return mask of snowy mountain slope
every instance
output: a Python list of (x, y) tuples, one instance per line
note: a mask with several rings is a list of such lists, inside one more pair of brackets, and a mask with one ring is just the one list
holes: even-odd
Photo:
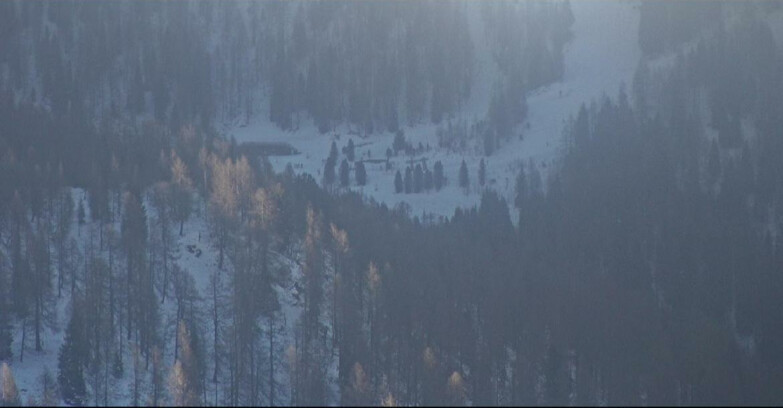
[[(228, 288), (232, 268), (231, 260), (226, 257), (224, 270), (218, 273), (218, 253), (212, 243), (204, 209), (200, 207), (185, 224), (182, 237), (174, 230), (173, 264), (192, 277), (197, 291), (198, 304), (207, 332), (212, 333), (212, 295), (211, 276), (217, 272), (222, 290)], [(42, 393), (40, 377), (47, 370), (56, 379), (58, 371), (58, 353), (64, 341), (65, 329), (70, 318), (71, 294), (67, 281), (61, 297), (56, 299), (56, 327), (45, 327), (42, 334), (43, 350), (37, 353), (31, 343), (32, 331), (28, 326), (24, 359), (20, 361), (21, 324), (15, 324), (12, 347), (14, 357), (9, 361), (22, 401), (26, 405), (33, 399), (38, 403)], [(304, 309), (297, 288), (301, 286), (302, 274), (298, 251), (294, 250), (290, 256), (271, 252), (272, 268), (284, 271), (279, 284), (274, 286), (281, 308), (275, 317), (275, 324), (278, 330), (275, 342), (281, 350), (286, 350), (295, 344), (295, 331)], [(164, 346), (163, 361), (164, 378), (167, 379), (174, 361), (173, 339), (176, 335), (177, 315), (174, 283), (170, 281), (165, 300), (160, 304), (161, 326), (161, 337)], [(75, 240), (81, 254), (94, 251), (98, 257), (107, 260), (107, 251), (98, 249), (98, 223), (91, 221), (89, 206), (85, 205), (86, 224), (80, 226), (74, 213), (69, 237)], [(107, 400), (109, 405), (127, 406), (132, 404), (133, 367), (131, 346), (124, 348), (124, 374), (119, 380), (110, 375), (110, 390)], [(274, 405), (290, 405), (290, 373), (283, 358), (274, 376), (277, 386)], [(331, 355), (328, 365), (328, 402), (339, 404), (340, 396), (337, 381), (337, 364), (339, 355)], [(155, 210), (149, 200), (145, 200), (150, 238), (159, 233)], [(145, 403), (151, 388), (151, 369), (142, 368), (140, 400)], [(218, 393), (218, 401), (214, 401), (215, 387), (226, 386), (206, 381), (206, 393), (209, 404), (220, 405), (224, 399), (222, 388)], [(88, 397), (84, 404), (103, 404), (103, 393), (95, 400), (91, 387), (89, 373), (85, 370)], [(206, 336), (208, 354), (205, 358), (208, 374), (213, 371), (212, 336)], [(76, 205), (87, 196), (83, 189), (73, 188), (70, 193)], [(322, 321), (331, 333), (331, 321), (325, 309)], [(115, 266), (120, 267), (121, 260), (115, 256)], [(120, 231), (119, 219), (114, 226), (115, 231)], [(266, 328), (266, 317), (259, 324)], [(80, 268), (86, 259), (81, 255)], [(221, 327), (229, 322), (220, 319)], [(325, 288), (330, 285), (327, 278)], [(327, 277), (332, 275), (327, 269)]]
[[(572, 42), (566, 46), (564, 80), (538, 90), (528, 97), (528, 119), (514, 134), (523, 134), (523, 140), (513, 137), (491, 156), (486, 158), (487, 187), (498, 192), (509, 202), (513, 202), (515, 177), (521, 164), (534, 160), (540, 167), (543, 177), (557, 155), (563, 127), (580, 106), (604, 95), (616, 96), (621, 84), (629, 86), (641, 54), (637, 42), (638, 5), (634, 2), (588, 0), (571, 2), (575, 21)], [(484, 155), (479, 151), (457, 154), (438, 148), (435, 125), (419, 125), (404, 128), (406, 138), (415, 148), (420, 143), (433, 149), (412, 158), (399, 156), (390, 158), (391, 170), (386, 170), (384, 163), (367, 163), (368, 184), (363, 187), (352, 185), (351, 189), (390, 206), (406, 203), (411, 209), (411, 215), (432, 214), (438, 216), (451, 216), (457, 207), (471, 207), (479, 202), (481, 190), (476, 182), (479, 161)], [(374, 135), (366, 139), (350, 134), (350, 129), (344, 125), (331, 135), (320, 135), (315, 127), (308, 123), (293, 132), (282, 132), (265, 118), (255, 117), (248, 126), (227, 128), (227, 133), (239, 141), (287, 142), (302, 153), (294, 156), (274, 156), (269, 159), (276, 171), (282, 171), (289, 162), (296, 172), (307, 172), (320, 182), (332, 140), (337, 142), (338, 150), (346, 145), (348, 137), (355, 139), (357, 159), (384, 159), (386, 149), (392, 145), (392, 134)], [(426, 159), (429, 169), (438, 160), (442, 161), (449, 184), (439, 192), (412, 194), (394, 194), (394, 176), (398, 169), (402, 174), (409, 159)], [(477, 89), (456, 119), (470, 121), (483, 118), (488, 104), (494, 64), (487, 63), (490, 53), (479, 39), (475, 45), (482, 62), (477, 68)], [(467, 162), (471, 187), (466, 192), (457, 186), (457, 175), (462, 158)], [(478, 10), (470, 10), (470, 21), (475, 22), (478, 17)]]
[[(62, 296), (57, 298), (55, 308), (56, 314), (52, 319), (56, 324), (52, 327), (44, 326), (42, 333), (43, 350), (36, 352), (30, 341), (30, 330), (29, 326), (23, 360), (20, 361), (21, 353), (21, 343), (23, 335), (21, 325), (16, 323), (13, 335), (12, 349), (14, 354), (12, 359), (8, 362), (12, 369), (20, 395), (22, 403), (26, 405), (32, 399), (38, 400), (41, 395), (41, 385), (39, 381), (40, 376), (47, 370), (55, 380), (58, 372), (58, 357), (60, 348), (64, 341), (65, 330), (70, 318), (71, 296), (68, 281), (62, 291)], [(97, 247), (97, 242), (90, 242), (98, 236), (96, 223), (88, 222), (83, 225), (78, 224), (76, 212), (74, 212), (70, 229), (69, 239), (75, 240), (81, 255), (76, 261), (81, 269), (85, 261), (84, 256), (88, 247)], [(128, 394), (130, 375), (125, 377), (113, 383), (110, 401), (128, 401)], [(84, 200), (85, 219), (91, 219), (89, 207), (86, 203), (87, 192), (82, 189), (74, 187), (70, 192), (75, 205)], [(52, 275), (57, 276), (56, 265), (52, 265)], [(54, 293), (58, 293), (55, 286)], [(116, 224), (115, 230), (120, 226)]]
[[(636, 38), (637, 11), (634, 3), (607, 1), (580, 1), (572, 3), (575, 20), (573, 41), (566, 48), (564, 80), (532, 93), (528, 99), (528, 120), (518, 132), (524, 135), (523, 140), (514, 138), (486, 160), (488, 187), (500, 193), (510, 202), (514, 194), (514, 180), (520, 165), (531, 159), (538, 163), (544, 176), (557, 155), (562, 129), (569, 117), (575, 114), (580, 105), (605, 94), (615, 95), (621, 83), (629, 84), (640, 55)], [(406, 139), (417, 147), (419, 143), (432, 148), (415, 157), (391, 157), (391, 170), (386, 169), (385, 163), (367, 163), (368, 183), (365, 187), (353, 186), (349, 188), (392, 207), (404, 203), (410, 206), (412, 215), (432, 214), (438, 216), (451, 216), (456, 207), (469, 207), (478, 203), (481, 194), (476, 182), (478, 162), (483, 155), (478, 151), (457, 154), (437, 147), (436, 125), (420, 125), (405, 128)], [(320, 181), (331, 143), (335, 139), (339, 149), (345, 145), (349, 137), (355, 139), (357, 159), (384, 159), (386, 149), (392, 145), (392, 134), (375, 135), (363, 140), (345, 125), (332, 135), (321, 135), (313, 124), (305, 123), (297, 132), (282, 132), (265, 117), (255, 117), (248, 126), (232, 126), (228, 132), (239, 141), (287, 142), (300, 151), (300, 155), (271, 157), (270, 161), (277, 171), (282, 171), (289, 162), (297, 172), (307, 172)], [(203, 217), (195, 217), (186, 224), (185, 235), (177, 238), (176, 263), (194, 277), (198, 291), (203, 298), (208, 292), (210, 275), (216, 264), (214, 251), (208, 243), (208, 230)], [(38, 353), (26, 349), (25, 362), (14, 361), (12, 366), (24, 402), (29, 395), (38, 396), (38, 377), (45, 366), (56, 375), (57, 356), (68, 317), (67, 307), (69, 300), (67, 295), (58, 301), (58, 319), (63, 327), (46, 335), (44, 352)], [(437, 160), (442, 161), (448, 182), (442, 191), (416, 194), (394, 194), (393, 180), (396, 170), (403, 172), (408, 160), (426, 159), (430, 169)], [(478, 66), (476, 75), (481, 77), (471, 99), (457, 119), (473, 120), (483, 117), (491, 92), (491, 79), (495, 74), (486, 45), (479, 39), (475, 45), (483, 63)], [(278, 288), (286, 332), (280, 341), (292, 343), (294, 325), (300, 311), (290, 288)], [(457, 186), (457, 172), (463, 158), (468, 164), (471, 186), (466, 192)], [(128, 374), (114, 386), (114, 402), (128, 402)], [(87, 228), (74, 225), (73, 232), (84, 247)], [(474, 31), (479, 31), (475, 22), (480, 17), (477, 6), (471, 5), (470, 19)], [(171, 318), (173, 301), (168, 297), (163, 309), (166, 320)], [(287, 261), (294, 280), (299, 267), (291, 260)], [(187, 250), (189, 244), (203, 251), (199, 257)], [(16, 332), (14, 347), (16, 353), (21, 333)], [(74, 189), (74, 200), (84, 193)], [(285, 385), (284, 372), (278, 380)], [(155, 216), (148, 204), (149, 217)]]
[[(576, 1), (571, 4), (575, 18), (574, 37), (566, 49), (564, 80), (538, 90), (528, 97), (528, 119), (515, 133), (523, 135), (523, 140), (513, 137), (491, 156), (485, 158), (487, 169), (487, 188), (494, 189), (512, 203), (514, 194), (514, 179), (521, 164), (534, 159), (544, 176), (557, 156), (563, 127), (582, 104), (605, 95), (615, 96), (621, 83), (629, 85), (640, 56), (636, 35), (638, 14), (635, 3), (608, 1)], [(384, 162), (366, 162), (368, 185), (356, 187), (353, 172), (351, 189), (392, 207), (404, 203), (411, 207), (411, 215), (451, 216), (457, 207), (471, 207), (479, 202), (481, 192), (476, 181), (479, 160), (484, 156), (480, 150), (456, 153), (438, 147), (437, 126), (429, 124), (404, 128), (406, 139), (414, 146), (430, 146), (422, 153), (412, 157), (400, 155), (390, 159), (391, 169), (387, 170)], [(239, 141), (287, 142), (302, 153), (294, 156), (274, 156), (269, 159), (276, 171), (281, 171), (290, 163), (296, 172), (307, 172), (320, 182), (332, 140), (336, 141), (339, 151), (351, 137), (356, 145), (356, 157), (363, 160), (385, 159), (386, 149), (392, 145), (393, 135), (388, 133), (362, 138), (345, 125), (330, 135), (322, 135), (312, 123), (304, 123), (296, 132), (283, 132), (265, 117), (255, 116), (247, 126), (233, 125), (226, 130)], [(194, 278), (204, 311), (209, 309), (210, 277), (217, 268), (217, 254), (210, 243), (209, 232), (203, 211), (186, 222), (183, 237), (176, 236), (175, 263)], [(57, 372), (57, 355), (68, 319), (69, 296), (65, 293), (57, 305), (59, 330), (46, 331), (44, 352), (36, 353), (28, 347), (23, 363), (15, 356), (12, 366), (23, 401), (40, 394), (38, 377), (46, 367), (55, 376)], [(284, 349), (294, 344), (294, 330), (302, 311), (294, 283), (301, 278), (301, 268), (296, 260), (276, 253), (277, 264), (290, 271), (290, 276), (276, 289), (282, 308), (278, 316), (283, 329), (278, 340)], [(396, 170), (403, 172), (408, 161), (426, 159), (430, 170), (438, 159), (443, 163), (447, 184), (440, 192), (413, 194), (395, 194), (393, 181)], [(477, 34), (476, 51), (483, 63), (476, 66), (477, 85), (456, 120), (472, 121), (484, 117), (491, 94), (492, 78), (497, 74), (488, 49)], [(114, 404), (130, 404), (130, 352), (127, 348), (125, 375), (114, 384), (110, 402)], [(166, 326), (164, 338), (172, 339), (175, 304), (171, 290), (160, 310)], [(282, 365), (275, 378), (281, 386), (275, 404), (288, 404), (289, 372)], [(457, 185), (458, 169), (463, 158), (467, 161), (471, 186), (466, 192)], [(72, 233), (84, 252), (91, 223), (78, 228), (75, 218)], [(339, 401), (335, 369), (337, 356), (332, 356), (330, 367), (330, 402)], [(475, 3), (469, 3), (473, 8), (469, 14), (473, 30), (479, 32), (477, 21), (481, 16)], [(152, 205), (146, 204), (151, 235), (156, 231), (152, 225), (155, 214)], [(172, 348), (168, 346), (164, 357), (166, 374), (173, 360)], [(75, 203), (86, 194), (82, 190), (73, 189)], [(17, 354), (21, 334), (17, 329), (13, 346)], [(208, 382), (207, 393), (213, 403), (214, 385)], [(228, 275), (223, 273), (223, 285), (227, 284)], [(258, 112), (268, 112), (263, 105)], [(208, 355), (208, 371), (212, 360)], [(345, 156), (340, 154), (337, 165)]]

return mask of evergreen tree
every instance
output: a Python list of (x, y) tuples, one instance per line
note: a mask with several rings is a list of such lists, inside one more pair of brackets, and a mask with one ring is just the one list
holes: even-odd
[(346, 147), (345, 154), (348, 160), (349, 161), (353, 162), (355, 157), (355, 146), (353, 141), (351, 137), (348, 142)]
[(333, 184), (335, 180), (335, 171), (336, 159), (331, 158), (334, 157), (330, 155), (327, 159), (325, 165), (323, 176), (323, 182), (324, 186), (329, 186)]
[(57, 222), (54, 234), (54, 242), (57, 259), (57, 270), (58, 268), (57, 281), (58, 297), (62, 296), (62, 291), (65, 281), (65, 273), (70, 260), (68, 254), (67, 246), (69, 235), (71, 229), (74, 211), (74, 205), (69, 188), (63, 188), (59, 196), (59, 204), (57, 207)]
[(484, 159), (482, 158), (480, 161), (478, 173), (478, 179), (479, 185), (483, 187), (485, 185), (486, 177), (486, 168)]
[(546, 356), (545, 377), (545, 396), (547, 404), (562, 405), (566, 404), (565, 396), (566, 384), (563, 383), (562, 372), (563, 359), (560, 353), (555, 346), (550, 345), (549, 349)]
[(291, 59), (283, 52), (281, 46), (281, 52), (278, 52), (276, 58), (273, 69), (272, 91), (270, 97), (270, 107), (269, 116), (270, 120), (284, 130), (289, 130), (292, 126), (292, 113), (294, 109), (291, 103), (291, 99), (290, 95), (293, 93), (291, 89), (291, 78), (292, 67), (290, 67)]
[(316, 212), (311, 206), (307, 207), (307, 231), (305, 237), (305, 260), (303, 268), (305, 296), (304, 312), (302, 318), (303, 331), (300, 356), (300, 360), (296, 363), (298, 381), (301, 392), (298, 403), (309, 405), (324, 405), (326, 396), (325, 367), (326, 350), (323, 337), (319, 335), (320, 319), (324, 297), (324, 290), (323, 286), (325, 269), (325, 264), (322, 239), (323, 221), (322, 215)]
[(413, 172), (410, 166), (408, 166), (405, 171), (404, 184), (404, 190), (406, 194), (410, 194), (413, 190), (413, 176), (412, 174)]
[(163, 381), (164, 383), (163, 364), (161, 354), (159, 348), (155, 345), (152, 352), (152, 369), (150, 382), (151, 388), (147, 404), (154, 407), (159, 406), (161, 401), (163, 400)]
[(524, 166), (521, 166), (519, 172), (516, 179), (515, 188), (516, 195), (515, 196), (514, 204), (516, 208), (521, 209), (527, 197), (527, 183), (525, 173)]
[(433, 177), (432, 173), (429, 169), (425, 169), (424, 174), (424, 190), (428, 191), (432, 189), (433, 187)]
[[(12, 341), (11, 312), (10, 307), (7, 301), (8, 297), (9, 296), (2, 292), (0, 300), (0, 361), (10, 360), (12, 356), (12, 351), (11, 347)], [(0, 280), (4, 285), (6, 280)], [(4, 279), (3, 278), (0, 274), (0, 279)]]
[(134, 333), (137, 337), (139, 350), (145, 358), (145, 365), (148, 364), (152, 347), (159, 342), (158, 333), (159, 320), (158, 303), (155, 288), (154, 268), (148, 263), (148, 236), (146, 208), (134, 193), (127, 193), (124, 206), (125, 210), (121, 226), (121, 240), (125, 255), (126, 266), (125, 270), (126, 290), (126, 307), (127, 313), (126, 324), (127, 334), (130, 338)]
[(396, 171), (394, 183), (395, 193), (399, 194), (403, 192), (403, 188), (404, 188), (403, 184), (403, 180), (401, 174), (399, 170)]
[(363, 162), (364, 161), (358, 161), (355, 165), (355, 175), (356, 181), (358, 185), (363, 186), (366, 184), (367, 179), (367, 175), (365, 166)]
[(460, 166), (458, 178), (459, 182), (459, 186), (465, 189), (467, 189), (469, 185), (469, 182), (467, 166), (465, 160), (463, 159)]
[(713, 187), (719, 178), (721, 170), (720, 153), (717, 141), (713, 138), (710, 148), (708, 160), (707, 173), (707, 181), (709, 187)]
[(574, 142), (578, 148), (583, 148), (589, 140), (590, 134), (588, 116), (587, 109), (584, 103), (580, 107), (575, 121), (573, 124), (573, 128), (572, 133)]
[(30, 287), (32, 297), (33, 311), (33, 319), (35, 343), (35, 351), (43, 351), (43, 346), (41, 335), (45, 324), (51, 323), (51, 316), (55, 306), (53, 302), (54, 298), (51, 295), (51, 266), (49, 246), (49, 239), (44, 224), (40, 224), (36, 234), (31, 235), (28, 250), (32, 259), (29, 277), (30, 281)]
[(345, 158), (341, 163), (339, 171), (340, 179), (340, 183), (342, 187), (347, 187), (350, 183), (350, 170), (348, 162)]
[(333, 141), (331, 145), (329, 155), (327, 160), (331, 159), (333, 163), (336, 163), (336, 161), (338, 157), (338, 153), (337, 146), (335, 141)]
[(528, 163), (528, 171), (530, 175), (530, 178), (528, 182), (528, 196), (531, 198), (542, 198), (544, 194), (543, 189), (543, 182), (540, 171), (537, 164), (531, 158)]
[(490, 156), (494, 152), (495, 142), (495, 133), (496, 132), (492, 131), (485, 132), (483, 137), (484, 153), (485, 155)]
[(421, 193), (423, 186), (423, 172), (421, 164), (417, 163), (414, 170), (413, 175), (413, 193)]
[[(11, 270), (11, 301), (15, 315), (20, 319), (24, 329), (30, 312), (29, 307), (31, 291), (29, 287), (31, 283), (29, 277), (30, 266), (29, 257), (24, 254), (23, 247), (24, 238), (25, 233), (29, 234), (30, 225), (27, 221), (26, 214), (19, 192), (15, 190), (13, 200), (11, 204), (11, 211), (12, 217), (10, 258)], [(21, 340), (20, 359), (23, 359), (25, 346), (25, 342)]]
[(445, 184), (445, 180), (444, 175), (443, 166), (441, 161), (437, 161), (434, 166), (433, 182), (435, 189), (439, 191)]
[(79, 202), (77, 212), (78, 225), (84, 225), (86, 218), (85, 210), (84, 206), (83, 199), (80, 199)]
[(395, 134), (395, 136), (393, 140), (392, 148), (394, 151), (395, 155), (399, 153), (400, 150), (404, 150), (405, 149), (407, 144), (405, 138), (404, 133), (402, 130), (398, 130)]
[(98, 180), (94, 183), (97, 185), (89, 189), (88, 190), (88, 202), (91, 220), (95, 222), (105, 223), (109, 221), (110, 214), (109, 205), (109, 193), (103, 176), (97, 176)]
[(159, 236), (151, 234), (151, 238), (159, 237), (153, 247), (160, 247), (163, 273), (163, 287), (162, 294), (164, 302), (167, 293), (169, 272), (169, 262), (173, 255), (172, 250), (174, 238), (170, 229), (170, 216), (174, 209), (172, 203), (173, 198), (172, 195), (174, 187), (169, 182), (158, 182), (152, 187), (151, 201), (157, 215), (156, 220), (160, 228)]
[(84, 377), (84, 368), (86, 360), (86, 340), (83, 316), (84, 311), (79, 300), (74, 302), (70, 321), (66, 330), (64, 342), (59, 351), (58, 364), (58, 380), (63, 400), (70, 405), (83, 405), (86, 400), (86, 389)]

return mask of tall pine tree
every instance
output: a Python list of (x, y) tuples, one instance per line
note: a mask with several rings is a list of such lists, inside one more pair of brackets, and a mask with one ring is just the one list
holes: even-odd
[(64, 342), (59, 351), (58, 364), (58, 380), (63, 400), (70, 405), (82, 405), (86, 400), (86, 389), (84, 377), (84, 369), (87, 353), (85, 330), (83, 316), (84, 310), (80, 300), (75, 299), (72, 308), (71, 318), (66, 330)]

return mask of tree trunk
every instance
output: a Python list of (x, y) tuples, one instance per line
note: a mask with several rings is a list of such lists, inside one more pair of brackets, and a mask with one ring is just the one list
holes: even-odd
[(26, 339), (26, 318), (23, 318), (21, 323), (22, 325), (22, 337), (20, 347), (20, 362), (23, 362), (24, 354)]
[(218, 269), (221, 270), (223, 269), (224, 251), (224, 246), (225, 244), (222, 236), (219, 240), (219, 252)]
[(108, 342), (104, 347), (104, 386), (103, 405), (108, 407), (108, 388), (109, 370), (109, 366), (110, 356)]
[(163, 259), (163, 283), (161, 305), (165, 302), (168, 284), (168, 240), (166, 234), (165, 228), (162, 228)]
[(214, 332), (213, 330), (214, 366), (213, 377), (212, 381), (214, 384), (218, 384), (219, 369), (218, 348), (219, 334), (218, 323), (219, 325), (218, 314), (218, 296), (217, 298), (218, 280), (217, 282), (218, 276), (216, 272), (213, 276), (213, 324)]
[(132, 282), (132, 263), (129, 259), (127, 267), (127, 287), (126, 292), (127, 306), (126, 319), (127, 335), (127, 339), (130, 340), (132, 335), (131, 331), (132, 309), (132, 298), (131, 294)]
[(42, 347), (40, 335), (41, 323), (41, 302), (40, 295), (36, 295), (35, 306), (34, 326), (35, 332), (35, 350), (38, 352), (42, 351)]
[[(64, 274), (64, 245), (62, 242), (58, 242), (57, 249), (58, 247), (58, 278), (57, 282), (58, 290), (58, 298), (61, 298), (62, 294), (62, 290), (64, 283), (63, 272)], [(62, 238), (63, 242), (66, 238)]]
[(274, 406), (274, 315), (271, 315), (269, 321), (269, 353), (270, 375), (269, 383), (270, 389), (270, 393), (269, 406)]

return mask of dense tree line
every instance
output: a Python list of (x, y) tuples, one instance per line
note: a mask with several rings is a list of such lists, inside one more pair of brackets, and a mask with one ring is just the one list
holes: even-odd
[(732, 7), (726, 2), (720, 2), (698, 3), (682, 1), (674, 2), (645, 1), (640, 2), (640, 16), (638, 32), (639, 45), (643, 53), (650, 55), (656, 55), (673, 49), (678, 45), (697, 37), (704, 30), (713, 27), (721, 21), (724, 6)]
[[(775, 232), (779, 227), (774, 166), (776, 127), (766, 127), (779, 104), (762, 103), (776, 92), (741, 86), (752, 112), (711, 111), (709, 119), (700, 114), (713, 100), (683, 97), (693, 90), (704, 90), (707, 95), (726, 95), (719, 90), (738, 78), (777, 89), (779, 79), (761, 76), (778, 66), (774, 44), (763, 25), (751, 20), (726, 33), (725, 45), (704, 43), (683, 59), (660, 81), (647, 83), (661, 98), (652, 111), (633, 105), (623, 90), (615, 100), (606, 99), (581, 109), (566, 134), (567, 152), (556, 172), (543, 182), (534, 162), (522, 170), (517, 181), (519, 225), (515, 230), (508, 219), (506, 204), (489, 194), (476, 211), (460, 211), (444, 225), (426, 226), (405, 217), (405, 209), (367, 208), (357, 196), (342, 196), (333, 216), (351, 238), (354, 268), (365, 269), (379, 295), (369, 312), (383, 320), (370, 322), (377, 331), (351, 350), (367, 350), (357, 369), (347, 376), (347, 399), (370, 388), (377, 401), (391, 394), (396, 401), (415, 404), (452, 401), (464, 394), (474, 403), (631, 404), (771, 403), (779, 399), (778, 326), (780, 303), (775, 291), (781, 286)], [(723, 48), (748, 42), (763, 46), (754, 68), (720, 67), (724, 81), (690, 81), (686, 73), (716, 65), (713, 58), (732, 58)], [(749, 119), (758, 133), (739, 129), (739, 143), (721, 143), (719, 122), (732, 114)], [(705, 131), (706, 126), (717, 130), (716, 137)], [(467, 395), (455, 390), (464, 382)], [(733, 103), (733, 96), (718, 102)]]
[[(1, 5), (2, 23), (0, 65), (5, 69), (0, 89), (13, 91), (13, 98), (43, 107), (55, 116), (74, 116), (154, 119), (175, 129), (186, 123), (208, 124), (216, 120), (248, 120), (253, 115), (263, 115), (283, 129), (297, 128), (301, 120), (309, 116), (324, 133), (340, 123), (350, 123), (366, 133), (398, 129), (401, 125), (428, 122), (438, 123), (457, 111), (470, 94), (474, 79), (475, 43), (482, 40), (469, 30), (472, 8), (478, 8), (491, 37), (489, 44), (505, 77), (499, 89), (509, 89), (508, 94), (498, 95), (512, 107), (522, 103), (524, 92), (562, 77), (563, 49), (573, 20), (568, 2), (521, 4), (476, 5), (457, 2), (431, 2), (399, 3), (391, 1), (356, 4), (349, 2), (320, 3), (300, 2), (197, 2), (146, 4), (124, 1), (30, 3), (11, 1)], [(525, 24), (514, 24), (512, 18), (524, 16)], [(491, 19), (506, 16), (501, 25)], [(495, 107), (493, 115), (502, 115)]]

